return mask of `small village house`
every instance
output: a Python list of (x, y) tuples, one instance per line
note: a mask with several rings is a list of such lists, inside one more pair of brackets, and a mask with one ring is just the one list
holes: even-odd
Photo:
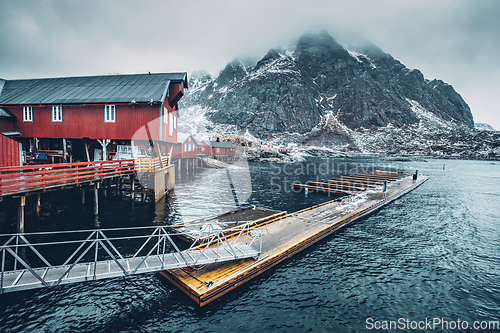
[(231, 143), (218, 141), (214, 141), (206, 141), (207, 144), (210, 148), (210, 155), (213, 156), (231, 156), (229, 157), (235, 156), (235, 147)]
[(192, 134), (190, 134), (181, 142), (182, 146), (182, 158), (196, 158), (198, 154), (199, 147), (203, 144), (195, 138)]

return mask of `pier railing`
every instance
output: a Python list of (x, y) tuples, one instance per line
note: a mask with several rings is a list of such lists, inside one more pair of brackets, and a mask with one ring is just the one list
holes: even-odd
[(236, 238), (229, 242), (222, 231), (210, 232), (209, 241), (203, 246), (192, 245), (187, 250), (180, 250), (173, 238), (176, 234), (169, 232), (166, 226), (161, 226), (50, 232), (0, 235), (0, 254), (1, 258), (0, 279), (0, 293), (54, 286), (64, 284), (124, 276), (177, 268), (190, 267), (244, 258), (256, 258), (261, 254), (262, 240), (262, 230), (253, 228), (247, 223)]
[(127, 174), (131, 174), (135, 172), (135, 162), (132, 158), (131, 160), (101, 161), (52, 164), (11, 167), (6, 167), (0, 168), (0, 196), (4, 195), (8, 195), (57, 187), (65, 185), (104, 179)]
[(162, 157), (161, 163), (158, 157), (156, 158), (139, 158), (135, 160), (135, 170), (138, 172), (155, 172), (155, 171), (163, 169), (164, 167), (168, 165), (168, 157)]

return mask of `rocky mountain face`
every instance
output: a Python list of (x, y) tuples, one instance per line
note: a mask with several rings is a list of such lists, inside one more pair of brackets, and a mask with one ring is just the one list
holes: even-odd
[[(271, 49), (257, 64), (233, 60), (214, 79), (208, 75), (196, 75), (191, 78), (190, 89), (181, 104), (182, 112), (181, 130), (194, 133), (247, 134), (261, 140), (279, 144), (294, 143), (329, 147), (341, 150), (355, 150), (364, 152), (431, 153), (449, 153), (438, 149), (442, 138), (446, 137), (457, 143), (457, 138), (475, 136), (474, 123), (470, 108), (452, 86), (440, 80), (427, 80), (419, 70), (409, 69), (397, 60), (374, 45), (346, 49), (326, 33), (303, 35), (293, 51)], [(491, 153), (490, 145), (486, 144), (486, 156)], [(500, 156), (498, 148), (493, 147), (493, 154)], [(491, 132), (489, 138), (495, 142), (495, 132)], [(457, 148), (451, 153), (460, 153), (464, 150)]]

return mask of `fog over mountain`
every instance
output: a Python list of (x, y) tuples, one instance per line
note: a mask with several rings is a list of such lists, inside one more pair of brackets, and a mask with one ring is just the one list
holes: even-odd
[(327, 33), (323, 32), (318, 34), (306, 34), (300, 37), (293, 50), (272, 49), (257, 62), (233, 60), (215, 77), (200, 72), (191, 77), (191, 88), (182, 102), (183, 129), (192, 133), (244, 134), (277, 144), (296, 143), (306, 145), (324, 146), (346, 151), (437, 154), (486, 157), (499, 155), (496, 133), (484, 134), (474, 128), (473, 116), (469, 107), (458, 92), (450, 85), (440, 80), (429, 80), (417, 69), (410, 69), (373, 44), (365, 43), (361, 46), (343, 46)]

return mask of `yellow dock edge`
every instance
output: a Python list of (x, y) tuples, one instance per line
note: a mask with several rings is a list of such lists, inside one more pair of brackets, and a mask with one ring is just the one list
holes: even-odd
[[(191, 288), (173, 273), (177, 270), (167, 271), (161, 271), (159, 273), (184, 292), (201, 307), (208, 304), (255, 277), (256, 277), (297, 253), (316, 243), (325, 237), (352, 222), (375, 211), (411, 191), (427, 181), (428, 177), (404, 190), (363, 209), (352, 213), (333, 224), (329, 227), (305, 239), (301, 242), (289, 248), (270, 257), (263, 258), (245, 267), (232, 275), (230, 279), (216, 286), (209, 289), (203, 293), (198, 293), (196, 289)], [(331, 201), (296, 212), (298, 213), (320, 207), (330, 202)]]

